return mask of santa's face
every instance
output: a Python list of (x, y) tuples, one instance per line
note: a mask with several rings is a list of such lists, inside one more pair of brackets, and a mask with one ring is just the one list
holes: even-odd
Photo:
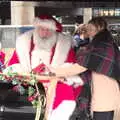
[(38, 27), (40, 28), (37, 27), (34, 31), (33, 35), (34, 33), (33, 37), (35, 48), (39, 49), (50, 50), (52, 48), (56, 41), (56, 32), (53, 30), (51, 30), (47, 28), (43, 27)]
[(41, 27), (38, 27), (37, 31), (40, 37), (43, 38), (48, 38), (52, 36), (53, 35), (53, 31), (48, 28), (40, 26)]

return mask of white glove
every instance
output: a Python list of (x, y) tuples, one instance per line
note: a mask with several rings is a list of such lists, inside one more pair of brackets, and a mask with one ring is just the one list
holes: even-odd
[(76, 75), (75, 76), (71, 76), (66, 78), (66, 83), (69, 85), (74, 85), (74, 87), (80, 86), (84, 85), (84, 83), (82, 79), (81, 80), (80, 76)]

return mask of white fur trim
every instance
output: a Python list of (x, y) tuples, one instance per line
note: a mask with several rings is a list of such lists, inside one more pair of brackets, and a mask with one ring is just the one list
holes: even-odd
[(61, 65), (60, 66), (60, 67), (65, 68), (65, 67), (69, 67), (73, 65), (73, 63), (65, 63)]
[(120, 47), (117, 48), (120, 50)]
[(70, 85), (74, 85), (74, 87), (76, 87), (80, 85), (82, 85), (80, 86), (84, 85), (84, 83), (82, 79), (81, 80), (80, 76), (76, 75), (75, 76), (71, 76), (66, 78), (67, 82), (66, 83)]
[(74, 110), (76, 105), (75, 101), (68, 101), (66, 100), (62, 102), (56, 109), (51, 112), (53, 113), (49, 116), (48, 120), (69, 120), (69, 118), (72, 114)]
[(31, 38), (33, 31), (32, 29), (31, 31), (29, 31), (23, 34), (17, 38), (16, 43), (16, 51), (18, 55), (19, 59), (21, 65), (23, 70), (27, 72), (30, 72), (31, 70), (30, 62), (30, 58), (29, 53), (31, 45)]
[(73, 37), (62, 34), (58, 34), (58, 36), (57, 41), (58, 39), (56, 46), (54, 56), (52, 61), (51, 66), (56, 67), (65, 63), (66, 58), (67, 59), (70, 48), (71, 48), (72, 38)]
[(36, 16), (34, 23), (35, 27), (39, 27), (40, 26), (54, 30), (58, 29), (56, 28), (56, 24), (54, 20), (50, 19), (52, 20), (44, 19), (43, 20), (37, 17)]

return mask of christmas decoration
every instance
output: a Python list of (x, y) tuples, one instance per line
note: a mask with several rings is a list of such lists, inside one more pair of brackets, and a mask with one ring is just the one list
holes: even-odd
[(12, 71), (12, 67), (8, 72), (4, 74), (5, 73), (0, 72), (0, 80), (4, 81), (5, 82), (12, 83), (13, 86), (12, 89), (13, 90), (20, 93), (22, 95), (27, 95), (28, 97), (28, 102), (29, 100), (32, 104), (34, 109), (35, 108), (36, 109), (36, 113), (35, 120), (40, 120), (41, 114), (44, 115), (45, 111), (46, 103), (46, 97), (44, 88), (42, 84), (41, 82), (40, 84), (40, 80), (42, 80), (42, 81), (47, 79), (47, 80), (55, 77), (54, 74), (44, 75), (39, 75), (35, 74), (32, 72), (29, 74), (21, 74), (11, 72)]

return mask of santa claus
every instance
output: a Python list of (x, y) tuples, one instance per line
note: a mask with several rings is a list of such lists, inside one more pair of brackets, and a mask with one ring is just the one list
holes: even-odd
[[(53, 18), (49, 16), (40, 16), (35, 19), (34, 23), (35, 29), (26, 32), (18, 37), (16, 41), (16, 50), (13, 54), (8, 64), (9, 66), (13, 66), (13, 70), (16, 72), (29, 72), (33, 71), (39, 73), (43, 72), (40, 67), (44, 64), (48, 69), (44, 69), (44, 73), (48, 73), (49, 66), (55, 67), (58, 66), (64, 66), (69, 65), (74, 63), (75, 59), (75, 54), (72, 48), (71, 49), (72, 38), (71, 36), (65, 35), (62, 32), (62, 27), (60, 23)], [(77, 95), (77, 91), (81, 92), (80, 91), (83, 84), (82, 79), (78, 76), (74, 76), (65, 78), (66, 82), (59, 81), (57, 84), (56, 89), (54, 96), (53, 102), (50, 109), (49, 110), (49, 116), (48, 120), (68, 120), (72, 113), (75, 107), (75, 100)], [(73, 83), (78, 85), (77, 87), (73, 87)]]

